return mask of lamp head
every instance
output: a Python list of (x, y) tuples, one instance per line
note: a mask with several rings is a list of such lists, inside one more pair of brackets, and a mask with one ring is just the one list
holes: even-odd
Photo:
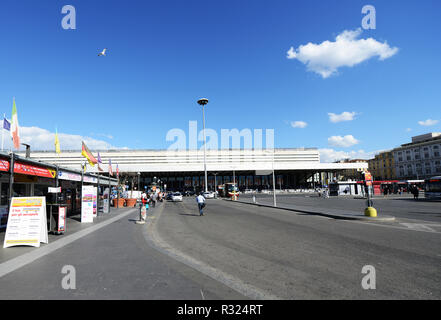
[(204, 98), (200, 99), (197, 101), (198, 104), (203, 106), (207, 104), (208, 103), (208, 99)]

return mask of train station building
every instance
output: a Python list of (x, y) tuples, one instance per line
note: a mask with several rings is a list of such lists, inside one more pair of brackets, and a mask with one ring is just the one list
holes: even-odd
[[(327, 184), (340, 172), (344, 170), (362, 170), (367, 169), (367, 163), (321, 163), (319, 150), (315, 148), (291, 148), (287, 149), (245, 149), (208, 150), (204, 159), (204, 150), (96, 150), (91, 152), (95, 155), (99, 152), (102, 163), (99, 171), (98, 166), (87, 166), (87, 172), (104, 175), (108, 175), (108, 164), (110, 159), (114, 174), (118, 165), (120, 178), (131, 188), (141, 190), (153, 182), (160, 183), (166, 190), (185, 190), (192, 189), (199, 190), (205, 187), (204, 164), (205, 162), (208, 178), (208, 190), (214, 190), (217, 185), (235, 181), (240, 189), (272, 189), (272, 172), (275, 172), (277, 189), (288, 189), (305, 188)], [(80, 151), (63, 151), (59, 154), (43, 151), (32, 151), (31, 158), (35, 161), (39, 161), (74, 170), (80, 170), (85, 161)]]

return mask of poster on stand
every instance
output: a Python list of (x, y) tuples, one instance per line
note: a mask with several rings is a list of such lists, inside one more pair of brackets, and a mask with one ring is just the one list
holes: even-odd
[(27, 246), (40, 247), (40, 242), (48, 243), (47, 217), (46, 214), (46, 197), (14, 197), (11, 199), (11, 203), (4, 242), (4, 248), (15, 246)]
[(93, 189), (93, 216), (94, 218), (97, 217), (97, 212), (98, 208), (97, 203), (97, 189), (95, 186)]
[(66, 230), (66, 207), (61, 207), (60, 205), (58, 215), (58, 227), (57, 232), (65, 232)]
[(83, 186), (82, 189), (82, 193), (81, 214), (81, 223), (89, 223), (93, 222), (93, 206), (94, 202), (93, 199), (94, 191), (94, 187), (92, 186)]
[(106, 188), (103, 193), (103, 213), (109, 213), (110, 205), (109, 198), (110, 200), (109, 189), (110, 188)]

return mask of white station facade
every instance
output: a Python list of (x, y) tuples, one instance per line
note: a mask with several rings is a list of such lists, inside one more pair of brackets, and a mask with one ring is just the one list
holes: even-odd
[[(225, 183), (235, 181), (240, 189), (266, 189), (272, 188), (272, 174), (273, 168), (276, 176), (276, 187), (282, 189), (302, 188), (325, 184), (337, 173), (342, 170), (355, 169), (367, 169), (367, 163), (321, 163), (318, 148), (293, 148), (291, 149), (259, 149), (245, 150), (241, 149), (219, 150), (207, 150), (205, 160), (208, 178), (208, 188), (214, 190), (215, 186)], [(114, 176), (118, 164), (121, 179), (126, 179), (127, 184), (142, 189), (154, 181), (166, 185), (166, 189), (171, 190), (202, 189), (204, 185), (204, 150), (122, 150), (99, 150), (91, 151), (96, 158), (99, 151), (102, 162), (100, 166), (103, 171), (99, 171), (98, 166), (87, 165), (87, 172), (99, 173), (103, 175), (107, 174), (109, 160), (111, 160)], [(50, 163), (61, 167), (79, 170), (86, 161), (79, 150), (73, 151), (63, 151), (59, 154), (43, 151), (32, 151), (31, 158), (35, 161)]]

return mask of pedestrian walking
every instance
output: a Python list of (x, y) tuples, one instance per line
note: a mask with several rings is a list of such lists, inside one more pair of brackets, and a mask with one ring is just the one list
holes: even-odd
[(199, 211), (200, 216), (202, 216), (204, 215), (203, 210), (205, 206), (205, 199), (202, 194), (203, 193), (199, 194), (196, 198), (196, 201), (198, 205)]
[(154, 207), (156, 206), (157, 198), (157, 194), (155, 191), (152, 196), (153, 203), (152, 201), (153, 208)]

